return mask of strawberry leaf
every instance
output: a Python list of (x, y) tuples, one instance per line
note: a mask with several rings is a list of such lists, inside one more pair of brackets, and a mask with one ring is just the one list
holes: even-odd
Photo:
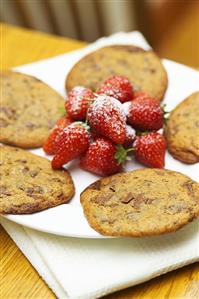
[(118, 162), (118, 164), (123, 164), (127, 159), (128, 161), (130, 157), (127, 157), (127, 150), (121, 145), (117, 145), (116, 148), (117, 150), (115, 154), (115, 158)]

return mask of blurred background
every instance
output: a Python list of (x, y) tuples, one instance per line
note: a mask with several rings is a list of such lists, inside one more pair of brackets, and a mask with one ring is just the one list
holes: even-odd
[(172, 59), (194, 67), (199, 67), (199, 0), (0, 0), (0, 16), (1, 22), (37, 30), (50, 34), (54, 34), (81, 40), (91, 42), (102, 36), (106, 36), (118, 31), (125, 31), (140, 30), (145, 36), (154, 49), (158, 52), (160, 56)]

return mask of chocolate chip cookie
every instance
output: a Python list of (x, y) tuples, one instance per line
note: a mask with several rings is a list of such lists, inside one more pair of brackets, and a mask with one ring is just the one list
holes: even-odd
[(195, 92), (178, 105), (171, 113), (164, 130), (164, 134), (166, 138), (167, 142), (168, 149), (172, 156), (177, 159), (181, 161), (186, 163), (191, 164), (199, 162), (199, 92)]
[(13, 147), (5, 146), (0, 146), (0, 155), (1, 159), (0, 164), (0, 173), (1, 177), (0, 184), (0, 213), (5, 214), (28, 214), (50, 208), (68, 202), (74, 194), (74, 187), (72, 179), (69, 173), (65, 170), (52, 170), (50, 161), (44, 158), (35, 155), (27, 151)]
[(194, 219), (199, 215), (199, 184), (183, 174), (173, 171), (157, 169), (140, 169), (131, 172), (121, 173), (101, 179), (87, 187), (81, 194), (81, 203), (83, 207), (84, 213), (91, 227), (102, 234), (110, 236), (128, 236), (135, 237), (159, 235), (177, 230)]
[(152, 51), (146, 51), (138, 47), (129, 45), (112, 45), (99, 49), (84, 57), (80, 61), (76, 63), (67, 76), (66, 81), (66, 89), (69, 90), (75, 86), (80, 85), (90, 88), (95, 91), (100, 84), (109, 77), (115, 75), (127, 76), (133, 85), (135, 90), (140, 91), (144, 91), (156, 98), (159, 102), (163, 99), (167, 86), (167, 74), (158, 56)]
[(0, 142), (7, 144), (14, 145), (23, 148), (34, 148), (41, 147), (48, 136), (50, 130), (58, 119), (63, 115), (60, 108), (63, 106), (63, 98), (54, 90), (43, 82), (34, 77), (19, 73), (10, 71), (4, 71), (0, 73), (1, 87), (1, 94), (0, 99), (1, 103), (0, 114)]

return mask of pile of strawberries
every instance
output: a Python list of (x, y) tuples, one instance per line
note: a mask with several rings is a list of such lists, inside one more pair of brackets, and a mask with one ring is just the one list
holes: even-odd
[(73, 159), (80, 158), (80, 167), (85, 170), (103, 176), (122, 171), (125, 161), (130, 159), (129, 155), (134, 154), (136, 160), (149, 167), (160, 168), (164, 167), (166, 144), (164, 137), (157, 131), (163, 127), (164, 117), (164, 112), (160, 105), (155, 99), (143, 92), (134, 92), (133, 86), (126, 77), (118, 76), (113, 76), (105, 81), (94, 93), (89, 89), (81, 86), (74, 87), (68, 94), (65, 104), (66, 116), (58, 120), (45, 143), (43, 147), (46, 154), (54, 155), (52, 162), (52, 167), (57, 170)]

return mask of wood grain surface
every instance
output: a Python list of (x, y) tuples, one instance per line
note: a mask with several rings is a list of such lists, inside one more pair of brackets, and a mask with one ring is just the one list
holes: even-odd
[[(29, 262), (23, 255), (2, 227), (0, 227), (0, 292), (0, 299), (52, 299), (56, 297), (41, 278)], [(64, 38), (52, 36), (6, 25), (1, 24), (1, 69), (4, 69), (46, 58), (69, 51), (83, 47), (85, 44), (82, 42)], [(172, 299), (195, 299), (199, 298), (199, 264), (196, 263), (183, 268), (161, 276), (150, 281), (115, 293), (104, 297), (107, 299)]]

